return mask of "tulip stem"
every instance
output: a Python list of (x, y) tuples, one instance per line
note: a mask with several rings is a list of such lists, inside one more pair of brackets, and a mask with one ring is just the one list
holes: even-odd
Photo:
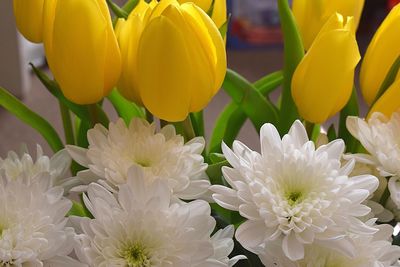
[(59, 100), (59, 105), (61, 116), (62, 118), (64, 131), (66, 144), (74, 144), (75, 142), (74, 135), (71, 118), (69, 109), (68, 109), (66, 105), (65, 105), (60, 101)]
[(182, 123), (184, 132), (184, 137), (185, 135), (187, 142), (195, 137), (196, 137), (193, 126), (190, 116), (188, 116)]
[(307, 134), (310, 140), (312, 140), (313, 134), (313, 132), (315, 124), (305, 120), (304, 123)]

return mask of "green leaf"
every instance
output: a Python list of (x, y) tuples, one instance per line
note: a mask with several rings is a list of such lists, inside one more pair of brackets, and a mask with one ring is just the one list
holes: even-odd
[(268, 122), (276, 124), (278, 120), (278, 115), (275, 110), (272, 103), (265, 98), (260, 92), (256, 90), (254, 86), (244, 78), (235, 72), (228, 69), (224, 80), (223, 85), (224, 90), (228, 93), (233, 100), (242, 110), (252, 122), (255, 127), (258, 131), (264, 123)]
[(83, 205), (75, 201), (72, 201), (72, 206), (67, 215), (68, 216), (90, 217), (92, 217), (90, 213), (87, 213), (87, 211)]
[(211, 18), (213, 14), (214, 8), (215, 0), (212, 0), (210, 7), (207, 11), (208, 12), (206, 12), (209, 17)]
[[(247, 118), (246, 114), (242, 110), (235, 102), (230, 102), (219, 115), (217, 119), (209, 142), (208, 149), (209, 153), (217, 152), (221, 152), (221, 143), (224, 142), (230, 147), (239, 133), (241, 129)], [(283, 71), (279, 71), (270, 74), (262, 78), (254, 83), (254, 85), (261, 94), (266, 95), (270, 93), (275, 89), (282, 83), (283, 79)]]
[(127, 19), (129, 14), (125, 10), (121, 8), (111, 0), (106, 0), (106, 1), (108, 5), (112, 11), (118, 18), (122, 18)]
[(192, 122), (193, 127), (196, 136), (203, 136), (205, 135), (204, 122), (203, 111), (199, 111), (201, 112), (190, 113), (190, 118)]
[(225, 166), (230, 166), (228, 161), (225, 160), (214, 164), (209, 165), (206, 171), (207, 174), (210, 180), (211, 184), (227, 185), (223, 178), (222, 171), (222, 167)]
[(278, 0), (278, 5), (279, 13), (284, 40), (284, 77), (281, 103), (280, 110), (279, 130), (282, 135), (286, 133), (294, 122), (299, 116), (291, 94), (291, 89), (292, 77), (298, 65), (304, 56), (304, 49), (299, 31), (297, 27), (296, 22), (289, 5), (288, 0)]
[(56, 152), (64, 148), (64, 146), (59, 136), (51, 124), (39, 115), (31, 110), (20, 101), (12, 95), (6, 90), (0, 86), (0, 105), (3, 107), (22, 121), (39, 132), (48, 143), (54, 152)]
[(137, 117), (141, 118), (145, 118), (145, 114), (142, 108), (124, 98), (116, 89), (115, 89), (111, 91), (111, 92), (107, 97), (107, 98), (111, 103), (120, 117), (124, 120), (128, 126), (132, 118)]
[(333, 124), (329, 127), (327, 134), (329, 141), (333, 141), (333, 140), (337, 139), (337, 136), (335, 128)]
[(210, 156), (210, 160), (212, 164), (215, 164), (220, 163), (224, 161), (226, 161), (226, 159), (224, 155), (220, 153), (211, 153)]
[(339, 126), (338, 137), (344, 140), (346, 144), (346, 151), (349, 152), (356, 153), (356, 151), (358, 144), (358, 140), (354, 138), (348, 130), (346, 126), (346, 121), (348, 116), (358, 116), (359, 114), (359, 109), (357, 91), (355, 87), (354, 87), (350, 98), (348, 102), (345, 107), (344, 107), (340, 113)]
[(231, 18), (231, 14), (228, 14), (227, 20), (224, 23), (219, 29), (219, 31), (223, 39), (225, 39), (228, 31), (229, 23)]
[(139, 2), (139, 0), (129, 0), (123, 5), (122, 9), (128, 14), (130, 14), (132, 10), (136, 7)]
[(386, 91), (394, 82), (395, 81), (400, 68), (400, 55), (395, 61), (391, 67), (384, 80), (371, 106), (372, 108), (376, 102)]

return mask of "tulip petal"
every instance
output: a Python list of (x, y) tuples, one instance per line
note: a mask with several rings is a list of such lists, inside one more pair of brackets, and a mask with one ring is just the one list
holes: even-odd
[(58, 81), (65, 96), (72, 101), (79, 104), (88, 104), (95, 103), (102, 99), (103, 95), (105, 77), (105, 57), (107, 50), (107, 35), (108, 27), (107, 22), (101, 12), (97, 0), (89, 0), (85, 1), (77, 0), (70, 0), (66, 1), (58, 1), (56, 9), (56, 15), (54, 21), (54, 25), (52, 55), (53, 73), (57, 81)]
[(369, 117), (375, 112), (379, 112), (384, 114), (387, 118), (391, 117), (393, 113), (398, 111), (400, 107), (400, 101), (399, 103), (400, 95), (400, 79), (397, 79), (378, 100), (374, 105), (370, 111), (368, 117)]
[(193, 74), (191, 59), (185, 46), (186, 43), (183, 35), (179, 28), (172, 23), (171, 20), (163, 16), (152, 19), (143, 32), (139, 46), (138, 53), (138, 63), (140, 67), (138, 68), (139, 86), (141, 97), (144, 104), (150, 112), (162, 119), (169, 121), (181, 121), (185, 119), (188, 114), (190, 103), (191, 89)]
[(22, 0), (14, 0), (13, 3), (14, 13), (16, 20), (16, 24), (18, 29), (25, 38), (32, 42), (37, 43), (42, 42), (43, 36), (43, 12), (44, 0), (28, 0), (30, 1)]
[(360, 74), (360, 82), (361, 88), (364, 98), (368, 104), (372, 104), (388, 72), (395, 61), (400, 54), (400, 46), (398, 40), (400, 20), (400, 5), (397, 5), (390, 13), (383, 22), (373, 38), (368, 48), (362, 63)]
[(316, 39), (309, 51), (297, 68), (294, 74), (292, 84), (292, 93), (296, 104), (302, 117), (309, 121), (316, 123), (321, 123), (340, 110), (346, 103), (351, 95), (353, 84), (354, 74), (354, 70), (360, 58), (360, 56), (355, 38), (352, 32), (344, 30), (335, 30), (324, 34)]

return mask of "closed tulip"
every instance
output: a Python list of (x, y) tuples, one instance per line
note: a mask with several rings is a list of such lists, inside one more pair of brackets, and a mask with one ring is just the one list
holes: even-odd
[(400, 46), (399, 42), (400, 26), (400, 5), (397, 5), (390, 13), (379, 28), (372, 40), (368, 48), (362, 63), (360, 75), (360, 82), (361, 88), (364, 98), (368, 104), (372, 104), (375, 99), (384, 80), (394, 62), (400, 55)]
[(344, 22), (343, 15), (335, 14), (326, 23), (318, 35), (307, 53), (296, 69), (292, 81), (292, 94), (297, 107), (301, 116), (308, 121), (315, 123), (322, 123), (342, 109), (350, 98), (353, 86), (354, 74), (355, 68), (360, 59), (360, 55), (354, 33), (354, 22), (352, 18), (347, 18), (347, 23)]
[(42, 42), (43, 28), (42, 30), (43, 12), (44, 0), (13, 0), (13, 6), (16, 23), (18, 29), (25, 38), (32, 42), (37, 43)]
[(313, 42), (313, 41), (323, 26), (331, 16), (337, 13), (341, 14), (346, 17), (349, 16), (353, 17), (353, 22), (356, 30), (359, 23), (365, 0), (312, 0), (314, 1), (306, 0), (293, 0), (293, 13), (296, 19), (303, 41), (305, 49), (308, 50)]
[[(211, 17), (214, 22), (217, 26), (219, 28), (226, 22), (227, 18), (227, 12), (226, 1), (228, 0), (214, 0), (214, 5), (212, 15)], [(211, 6), (213, 2), (213, 0), (178, 0), (178, 2), (182, 4), (186, 2), (192, 2), (199, 6), (203, 11), (208, 12), (211, 8)]]
[(203, 109), (220, 88), (226, 72), (226, 58), (224, 42), (216, 26), (203, 10), (192, 3), (185, 3), (181, 5), (176, 0), (162, 0), (153, 7), (143, 5), (134, 10), (126, 21), (119, 20), (116, 29), (123, 59), (123, 70), (118, 88), (123, 95), (131, 100), (144, 105), (152, 113), (163, 120), (172, 121), (181, 121), (185, 119), (189, 112), (196, 112)]
[(46, 0), (45, 4), (44, 25), (44, 41), (47, 58), (53, 74), (65, 96), (74, 103), (81, 104), (92, 104), (102, 100), (116, 84), (119, 78), (121, 70), (121, 57), (116, 37), (113, 30), (111, 19), (105, 0), (58, 0)]

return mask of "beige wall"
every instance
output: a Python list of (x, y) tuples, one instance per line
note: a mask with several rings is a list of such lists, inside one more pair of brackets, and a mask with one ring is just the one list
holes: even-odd
[(18, 97), (22, 97), (23, 87), (23, 82), (21, 68), (20, 63), (20, 59), (18, 51), (18, 38), (15, 26), (12, 9), (12, 0), (0, 0), (0, 86), (6, 88)]

